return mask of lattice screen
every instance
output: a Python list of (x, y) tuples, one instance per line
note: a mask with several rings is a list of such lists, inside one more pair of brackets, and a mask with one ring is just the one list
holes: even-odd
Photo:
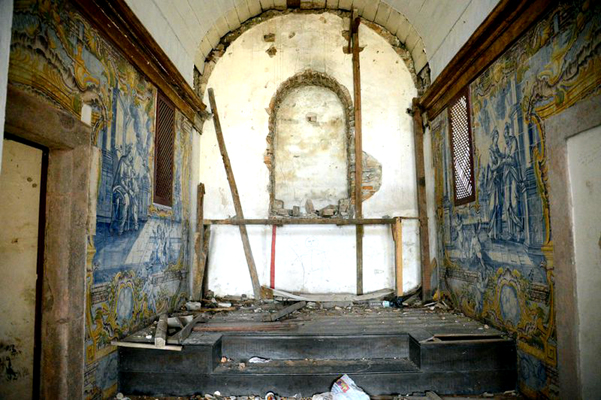
[(468, 91), (464, 89), (451, 103), (449, 107), (450, 133), (453, 168), (454, 196), (455, 204), (465, 204), (475, 199), (473, 162), (473, 156), (469, 100)]
[(173, 105), (160, 94), (157, 98), (156, 128), (155, 137), (155, 163), (154, 202), (160, 204), (168, 206), (172, 206), (173, 172), (174, 148), (175, 124), (175, 110)]

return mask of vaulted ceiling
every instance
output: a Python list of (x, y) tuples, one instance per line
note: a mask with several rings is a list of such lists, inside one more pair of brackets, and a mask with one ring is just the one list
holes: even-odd
[[(335, 9), (348, 10), (355, 8), (363, 18), (380, 24), (398, 37), (411, 52), (417, 72), (429, 63), (433, 80), (491, 11), (499, 0), (300, 0), (300, 8), (315, 9)], [(192, 83), (194, 65), (202, 72), (206, 57), (225, 34), (236, 29), (246, 21), (270, 9), (287, 9), (287, 0), (125, 0), (177, 67), (188, 82)]]

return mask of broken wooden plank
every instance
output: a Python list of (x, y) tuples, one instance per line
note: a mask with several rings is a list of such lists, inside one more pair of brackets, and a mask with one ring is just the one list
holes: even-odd
[(205, 318), (204, 314), (200, 313), (189, 322), (179, 331), (175, 334), (168, 338), (168, 344), (182, 344), (185, 339), (189, 336), (192, 330), (198, 322), (206, 322), (207, 319)]
[(168, 314), (162, 314), (159, 318), (156, 329), (155, 334), (154, 342), (156, 347), (163, 348), (166, 344), (167, 339), (168, 321)]
[(432, 298), (429, 241), (426, 200), (425, 166), (424, 159), (424, 136), (422, 116), (418, 98), (413, 98), (413, 105), (414, 140), (415, 146), (416, 171), (418, 210), (418, 215), (420, 223), (420, 256), (422, 272), (422, 300), (426, 301)]
[(272, 314), (266, 315), (263, 317), (263, 321), (266, 322), (273, 322), (289, 314), (302, 308), (306, 305), (306, 301), (300, 301), (277, 312)]
[(343, 301), (350, 301), (357, 302), (381, 299), (395, 292), (391, 289), (384, 289), (360, 295), (349, 293), (321, 294), (307, 294), (286, 292), (282, 290), (263, 287), (264, 292), (271, 292), (274, 297), (279, 297), (284, 299), (288, 299), (302, 301), (322, 302)]
[(245, 323), (237, 322), (225, 322), (223, 323), (208, 323), (199, 325), (193, 328), (194, 331), (203, 332), (226, 332), (249, 331), (271, 331), (291, 329), (297, 328), (297, 324), (276, 322)]
[[(221, 127), (213, 89), (209, 87), (208, 91), (215, 129), (218, 142), (231, 192), (236, 213), (236, 218), (240, 219), (244, 219), (244, 217), (239, 195), (231, 164), (227, 151)], [(239, 228), (242, 240), (245, 255), (248, 266), (253, 288), (254, 297), (257, 301), (261, 295), (260, 285), (246, 227), (245, 225), (239, 225)]]
[(396, 296), (398, 297), (403, 295), (403, 269), (402, 246), (402, 219), (398, 218), (395, 218), (395, 222), (393, 226), (392, 224), (393, 239), (395, 243), (395, 262), (396, 292)]
[[(354, 20), (351, 20), (352, 55), (353, 77), (354, 101), (355, 131), (355, 191), (354, 195), (355, 201), (355, 216), (359, 219), (363, 218), (362, 209), (362, 176), (363, 172), (362, 157), (362, 123), (361, 100), (361, 86), (359, 44), (359, 29), (360, 19), (357, 14)], [(359, 295), (363, 294), (363, 236), (364, 230), (362, 225), (356, 225), (356, 293)]]
[(158, 347), (153, 344), (149, 343), (128, 342), (126, 341), (117, 341), (113, 340), (110, 345), (121, 347), (137, 348), (146, 349), (164, 350), (171, 351), (182, 351), (182, 346), (172, 345), (166, 345), (162, 347)]

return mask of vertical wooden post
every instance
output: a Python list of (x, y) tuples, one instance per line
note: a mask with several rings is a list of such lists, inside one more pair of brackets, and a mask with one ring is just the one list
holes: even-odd
[[(237, 219), (244, 219), (243, 212), (237, 187), (233, 173), (230, 161), (225, 144), (219, 118), (213, 89), (209, 87), (208, 91), (215, 129), (218, 142), (232, 196)], [(246, 259), (248, 266), (253, 288), (254, 298), (257, 300), (261, 298), (261, 290), (247, 231), (246, 225), (242, 224), (239, 227)]]
[(422, 116), (418, 98), (413, 98), (413, 114), (414, 130), (415, 148), (416, 170), (417, 187), (418, 215), (420, 223), (420, 248), (422, 271), (422, 294), (423, 300), (428, 300), (432, 298), (431, 279), (431, 275), (428, 228), (425, 177), (424, 152), (423, 138), (424, 134)]
[(396, 296), (403, 296), (403, 269), (402, 246), (402, 218), (396, 217), (393, 225), (391, 226), (393, 235), (393, 239), (395, 243), (395, 266), (396, 288)]
[[(355, 191), (354, 195), (355, 201), (355, 217), (359, 219), (363, 217), (362, 210), (362, 175), (363, 171), (362, 164), (362, 125), (361, 102), (361, 88), (359, 44), (359, 29), (360, 19), (357, 13), (353, 10), (351, 17), (352, 58), (353, 74), (354, 104), (355, 128)], [(357, 268), (357, 295), (363, 294), (363, 237), (364, 229), (363, 225), (356, 225), (356, 246)]]
[(204, 217), (203, 210), (205, 188), (203, 183), (199, 183), (197, 189), (197, 214), (196, 223), (195, 246), (195, 252), (196, 258), (195, 263), (195, 267), (192, 272), (192, 283), (191, 300), (202, 300), (202, 287), (204, 276), (206, 255), (204, 251), (204, 228), (203, 221)]

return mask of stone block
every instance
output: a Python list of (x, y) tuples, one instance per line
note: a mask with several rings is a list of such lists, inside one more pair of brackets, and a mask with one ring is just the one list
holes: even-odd
[(315, 209), (313, 204), (312, 201), (313, 200), (307, 199), (305, 205), (305, 209), (307, 214), (313, 214), (315, 213)]
[(323, 217), (330, 217), (334, 216), (337, 212), (338, 211), (337, 206), (333, 205), (329, 205), (323, 208), (319, 211), (319, 215)]

